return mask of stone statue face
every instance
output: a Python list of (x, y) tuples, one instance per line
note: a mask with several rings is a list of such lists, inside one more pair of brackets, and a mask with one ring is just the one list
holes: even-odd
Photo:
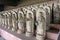
[(41, 21), (42, 13), (41, 11), (38, 18), (38, 21)]
[(31, 21), (32, 19), (32, 14), (30, 13), (28, 13), (27, 21)]
[(7, 15), (4, 16), (7, 18)]
[(32, 15), (33, 14), (29, 13), (29, 17), (31, 20), (32, 16)]
[(43, 17), (43, 12), (40, 12), (38, 19), (38, 23), (44, 22), (45, 20), (44, 15)]
[(17, 19), (17, 15), (16, 14), (12, 14), (12, 18), (16, 20)]
[(23, 14), (21, 12), (19, 15), (18, 13), (18, 18), (19, 20), (23, 20), (23, 15), (22, 17)]
[(13, 14), (12, 16), (13, 20), (15, 18), (15, 14)]
[(46, 12), (46, 15), (49, 15), (48, 10), (49, 9), (45, 8)]

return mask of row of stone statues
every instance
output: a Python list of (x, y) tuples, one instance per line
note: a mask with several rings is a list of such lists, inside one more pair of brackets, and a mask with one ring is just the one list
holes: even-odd
[(40, 40), (44, 40), (44, 39), (46, 35), (46, 30), (49, 29), (49, 25), (51, 20), (52, 6), (52, 4), (50, 5), (45, 4), (41, 5), (37, 4), (38, 5), (32, 5), (27, 7), (23, 7), (11, 10), (0, 12), (0, 23), (3, 27), (4, 25), (4, 28), (11, 29), (13, 31), (17, 32), (19, 34), (25, 33), (27, 37), (28, 35), (28, 37), (36, 35), (36, 39)]

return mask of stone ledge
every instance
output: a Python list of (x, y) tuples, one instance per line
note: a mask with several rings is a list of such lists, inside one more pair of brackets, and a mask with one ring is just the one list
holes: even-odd
[(7, 40), (36, 40), (36, 38), (34, 37), (26, 37), (25, 34), (17, 34), (16, 32), (12, 32), (12, 30), (6, 29), (2, 26), (0, 24), (0, 32), (1, 36)]

